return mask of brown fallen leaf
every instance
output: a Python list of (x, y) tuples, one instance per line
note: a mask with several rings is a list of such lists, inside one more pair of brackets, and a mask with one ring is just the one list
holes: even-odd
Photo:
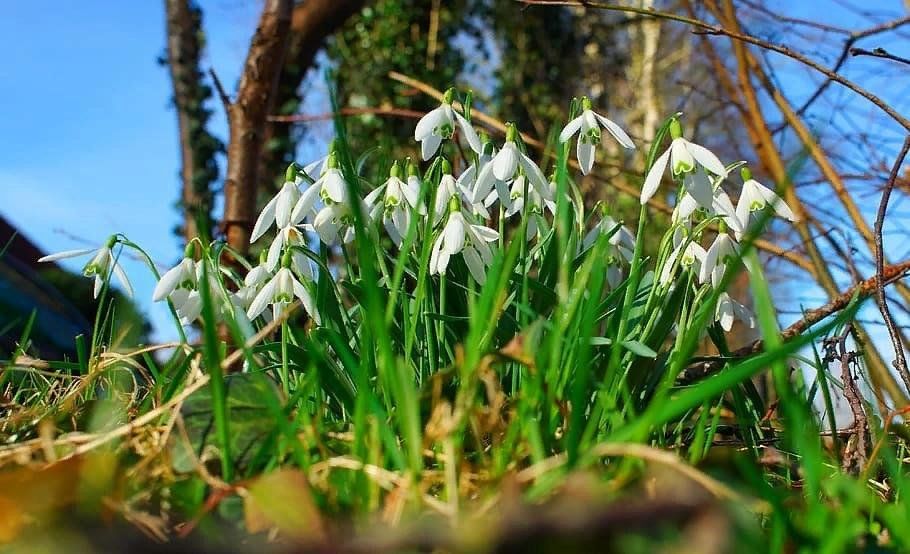
[(275, 528), (284, 536), (290, 539), (302, 542), (322, 542), (325, 538), (325, 528), (314, 501), (307, 478), (302, 472), (292, 469), (283, 469), (260, 476), (245, 487), (244, 502), (245, 522), (248, 532), (259, 533)]

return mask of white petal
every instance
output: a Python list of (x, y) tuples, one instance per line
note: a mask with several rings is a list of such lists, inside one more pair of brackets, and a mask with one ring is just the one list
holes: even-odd
[(295, 205), (291, 215), (291, 224), (297, 225), (307, 216), (311, 214), (316, 201), (319, 197), (321, 186), (314, 184), (307, 188), (302, 194)]
[(134, 293), (133, 289), (129, 280), (126, 274), (123, 270), (119, 263), (115, 262), (113, 266), (113, 273), (117, 278), (125, 290), (126, 296), (132, 297)]
[(496, 181), (496, 178), (494, 174), (494, 167), (493, 163), (489, 163), (482, 168), (477, 178), (473, 194), (472, 203), (480, 203), (491, 191)]
[(277, 276), (271, 279), (258, 293), (251, 304), (247, 312), (247, 317), (252, 320), (259, 316), (266, 308), (272, 299), (277, 282)]
[(266, 266), (269, 271), (275, 271), (279, 263), (285, 241), (285, 232), (280, 231), (273, 240), (268, 249), (266, 261)]
[(619, 143), (624, 147), (628, 149), (635, 149), (634, 143), (627, 133), (618, 125), (611, 120), (599, 114), (594, 113), (598, 120)]
[(76, 250), (69, 250), (45, 256), (38, 259), (37, 262), (51, 262), (64, 259), (82, 256), (86, 255), (95, 251), (95, 249), (78, 249)]
[(265, 206), (259, 215), (254, 226), (250, 239), (251, 244), (260, 238), (267, 231), (269, 227), (275, 220), (275, 210), (277, 202), (277, 197), (273, 197)]
[(580, 136), (577, 142), (577, 157), (579, 165), (583, 174), (587, 175), (592, 169), (594, 161), (595, 149), (594, 145), (584, 142), (582, 136)]
[(424, 161), (429, 160), (437, 151), (442, 141), (442, 137), (435, 135), (430, 135), (421, 140), (421, 156)]
[(93, 298), (97, 299), (103, 287), (104, 281), (100, 276), (96, 274), (94, 278)]
[(446, 118), (442, 105), (430, 111), (419, 120), (415, 128), (414, 137), (415, 141), (422, 141), (431, 135), (434, 131)]
[(472, 246), (467, 246), (462, 252), (466, 264), (472, 276), (477, 283), (481, 285), (485, 284), (485, 267), (478, 253)]
[(559, 142), (563, 143), (569, 140), (575, 133), (579, 131), (584, 120), (583, 114), (574, 119), (569, 122), (562, 130), (559, 136)]
[(551, 194), (549, 183), (536, 163), (526, 155), (519, 152), (519, 160), (527, 176), (530, 183), (542, 198), (551, 199)]
[(277, 226), (280, 228), (287, 226), (290, 222), (290, 218), (293, 210), (300, 195), (296, 185), (290, 182), (286, 182), (279, 193), (276, 198), (275, 211), (275, 218)]
[(704, 208), (710, 210), (712, 207), (714, 199), (714, 192), (710, 181), (706, 173), (699, 168), (697, 171), (686, 174), (684, 181), (688, 193)]
[(481, 225), (471, 225), (471, 229), (472, 233), (476, 235), (481, 241), (486, 242), (493, 242), (499, 239), (499, 232), (495, 230), (485, 226)]
[(435, 274), (439, 273), (438, 266), (438, 262), (444, 237), (441, 233), (440, 235), (435, 241), (432, 249), (430, 261), (430, 274)]
[(158, 302), (169, 296), (184, 279), (184, 265), (181, 263), (167, 271), (159, 280), (153, 292), (153, 301)]
[(518, 166), (518, 157), (519, 153), (515, 144), (511, 142), (507, 142), (502, 149), (494, 158), (491, 163), (493, 168), (493, 175), (500, 180), (507, 180), (513, 176)]
[(461, 115), (456, 112), (454, 112), (455, 119), (462, 131), (462, 133), (472, 150), (477, 153), (482, 153), (482, 144), (476, 132), (468, 121)]
[(459, 252), (464, 248), (465, 240), (465, 223), (463, 217), (459, 212), (455, 212), (450, 215), (449, 220), (443, 230), (444, 239), (443, 246), (443, 251), (452, 254)]
[(655, 161), (647, 175), (642, 187), (640, 199), (640, 204), (645, 204), (653, 197), (659, 186), (670, 157), (671, 150), (669, 149), (659, 156)]
[(719, 176), (726, 178), (727, 174), (726, 168), (716, 155), (709, 150), (695, 143), (687, 142), (685, 147), (691, 155), (706, 169)]
[(339, 170), (333, 169), (326, 173), (323, 188), (328, 198), (337, 203), (345, 203), (348, 196), (347, 184)]

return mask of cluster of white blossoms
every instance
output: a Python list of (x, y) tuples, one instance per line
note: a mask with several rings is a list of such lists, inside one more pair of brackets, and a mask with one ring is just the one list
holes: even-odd
[[(469, 112), (461, 114), (453, 104), (454, 89), (447, 91), (440, 106), (423, 116), (416, 125), (414, 139), (419, 143), (423, 162), (435, 157), (444, 141), (455, 140), (456, 131), (470, 148), (463, 170), (455, 174), (451, 160), (439, 155), (433, 162), (438, 186), (420, 177), (418, 166), (409, 160), (393, 163), (386, 181), (361, 197), (359, 183), (347, 182), (334, 143), (325, 157), (301, 169), (292, 164), (279, 191), (264, 207), (252, 230), (250, 243), (256, 242), (274, 228), (274, 238), (234, 293), (224, 290), (233, 305), (245, 312), (248, 318), (275, 317), (298, 299), (317, 325), (320, 319), (313, 296), (316, 274), (310, 258), (318, 240), (329, 247), (350, 243), (355, 237), (355, 208), (365, 215), (366, 223), (384, 229), (395, 248), (404, 249), (408, 235), (420, 238), (410, 243), (412, 249), (421, 240), (432, 241), (429, 274), (445, 275), (453, 259), (461, 258), (472, 279), (482, 286), (488, 269), (505, 239), (490, 225), (496, 220), (501, 230), (513, 216), (527, 218), (524, 241), (540, 241), (549, 217), (557, 213), (556, 185), (527, 153), (516, 126), (508, 123), (504, 143), (498, 148), (473, 129)], [(668, 167), (677, 188), (670, 249), (658, 259), (657, 286), (673, 286), (681, 270), (690, 270), (699, 286), (717, 287), (740, 251), (739, 242), (755, 219), (754, 213), (770, 205), (779, 216), (794, 222), (794, 214), (773, 191), (755, 181), (746, 167), (741, 172), (744, 182), (735, 207), (722, 185), (735, 165), (727, 167), (710, 150), (683, 138), (679, 120), (674, 117), (669, 124), (670, 146), (654, 162), (644, 180), (639, 201), (644, 205), (654, 196)], [(577, 134), (577, 164), (583, 174), (591, 173), (604, 128), (623, 148), (635, 149), (632, 139), (613, 121), (595, 112), (586, 96), (580, 102), (580, 113), (563, 128), (558, 138), (563, 144)], [(154, 301), (170, 300), (184, 324), (199, 318), (202, 301), (198, 290), (203, 273), (189, 246), (182, 261), (163, 275), (153, 295)], [(588, 251), (600, 236), (607, 235), (608, 284), (618, 286), (635, 252), (636, 236), (606, 212), (578, 244), (578, 254)], [(95, 278), (96, 297), (108, 275), (114, 273), (129, 292), (129, 282), (110, 250), (116, 242), (114, 238), (85, 265), (84, 275)], [(726, 331), (736, 318), (754, 324), (748, 310), (723, 292), (718, 303), (716, 319)], [(702, 220), (715, 219), (718, 229), (707, 249), (699, 243), (707, 235)], [(87, 250), (60, 253), (41, 259), (47, 261), (92, 253)], [(577, 208), (568, 194), (562, 200)], [(431, 229), (430, 237), (418, 230)]]

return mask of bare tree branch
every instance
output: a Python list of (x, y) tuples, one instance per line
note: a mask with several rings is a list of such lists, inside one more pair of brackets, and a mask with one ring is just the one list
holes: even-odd
[(890, 197), (894, 187), (901, 167), (910, 149), (910, 135), (905, 140), (892, 169), (884, 189), (878, 210), (875, 225), (876, 295), (878, 304), (889, 333), (895, 352), (895, 359), (894, 364), (905, 385), (910, 391), (910, 376), (901, 338), (901, 334), (895, 325), (884, 292), (885, 272), (882, 231)]

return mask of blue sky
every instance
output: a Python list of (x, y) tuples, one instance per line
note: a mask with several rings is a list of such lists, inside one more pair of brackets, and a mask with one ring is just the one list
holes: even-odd
[[(113, 232), (121, 232), (145, 247), (156, 260), (170, 264), (181, 252), (170, 231), (179, 220), (173, 206), (177, 196), (179, 164), (175, 114), (169, 104), (170, 82), (167, 70), (155, 61), (165, 51), (163, 2), (119, 2), (33, 1), (8, 3), (0, 20), (0, 50), (10, 53), (0, 66), (2, 112), (0, 132), (4, 146), (0, 151), (0, 212), (47, 252), (83, 247), (79, 239), (101, 244)], [(224, 1), (203, 2), (209, 45), (206, 62), (214, 66), (227, 87), (235, 83), (258, 11), (256, 2)], [(138, 297), (163, 338), (173, 337), (165, 307), (149, 302), (155, 280), (139, 262), (124, 260)], [(217, 111), (212, 131), (226, 137), (223, 112)], [(64, 265), (77, 270), (81, 263), (75, 261)]]
[[(110, 233), (121, 232), (145, 247), (156, 260), (169, 265), (181, 254), (171, 230), (179, 219), (173, 207), (179, 188), (177, 173), (179, 166), (175, 113), (169, 104), (170, 82), (167, 70), (155, 62), (165, 51), (163, 2), (91, 2), (34, 0), (8, 3), (0, 20), (0, 48), (9, 54), (0, 65), (0, 141), (0, 211), (48, 253), (102, 242)], [(253, 0), (202, 0), (208, 44), (205, 65), (214, 67), (230, 91), (238, 76), (261, 3)], [(149, 301), (155, 280), (139, 262), (125, 260), (139, 300), (155, 324), (160, 340), (174, 337), (166, 309)], [(907, 84), (897, 87), (878, 59), (850, 59), (844, 71), (893, 100), (907, 95)], [(851, 28), (862, 24), (837, 2), (826, 2), (825, 14), (814, 13), (817, 2), (780, 3), (792, 16), (823, 19), (829, 23)], [(795, 104), (821, 80), (818, 75), (773, 56)], [(901, 13), (899, 1), (865, 2), (865, 8)], [(212, 129), (220, 137), (227, 137), (224, 113), (216, 106)], [(836, 90), (819, 103), (822, 122), (826, 115), (824, 108), (846, 96)], [(818, 304), (822, 295), (811, 291), (806, 306)], [(861, 99), (850, 102), (878, 117)], [(873, 195), (865, 208), (873, 211), (878, 199)], [(880, 45), (869, 39), (860, 45), (870, 48)], [(79, 269), (79, 261), (65, 264), (72, 269)]]

